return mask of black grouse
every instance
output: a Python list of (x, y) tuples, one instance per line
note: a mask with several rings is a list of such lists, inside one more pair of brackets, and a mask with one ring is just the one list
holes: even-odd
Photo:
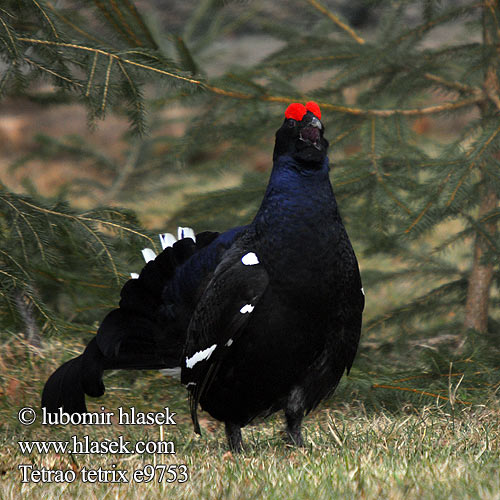
[(272, 173), (263, 201), (252, 223), (223, 233), (181, 231), (179, 242), (171, 235), (162, 235), (165, 248), (156, 258), (145, 250), (146, 265), (139, 275), (125, 283), (118, 308), (109, 313), (82, 354), (59, 367), (48, 380), (43, 391), (42, 404), (48, 411), (86, 412), (85, 395), (97, 397), (104, 393), (103, 371), (110, 369), (165, 369), (170, 374), (179, 373), (188, 391), (195, 432), (200, 433), (197, 415), (198, 405), (225, 425), (230, 448), (238, 451), (242, 445), (241, 428), (258, 416), (267, 416), (283, 408), (286, 419), (288, 440), (302, 446), (301, 424), (304, 416), (334, 391), (344, 372), (350, 369), (359, 344), (364, 297), (357, 261), (339, 213), (329, 178), (328, 146), (318, 104), (310, 102), (305, 105), (294, 103), (287, 108), (284, 121), (276, 134)]

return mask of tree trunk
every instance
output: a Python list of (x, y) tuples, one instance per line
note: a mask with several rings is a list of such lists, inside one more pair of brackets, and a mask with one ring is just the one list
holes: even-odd
[(27, 298), (23, 291), (20, 290), (15, 293), (15, 301), (19, 314), (23, 320), (25, 325), (24, 336), (28, 343), (37, 348), (41, 348), (42, 342), (40, 334), (33, 311), (33, 305)]
[[(467, 329), (473, 329), (479, 332), (485, 332), (487, 328), (490, 289), (494, 273), (494, 265), (490, 262), (483, 262), (483, 257), (488, 248), (488, 238), (483, 234), (477, 231), (475, 240), (473, 263), (469, 279), (466, 304), (464, 327)], [(482, 197), (479, 210), (479, 222), (481, 222), (485, 215), (495, 209), (498, 204), (498, 196), (494, 189), (484, 180)], [(485, 222), (481, 225), (490, 237), (496, 233), (496, 221), (491, 222)]]
[[(488, 222), (484, 219), (485, 215), (496, 209), (498, 205), (498, 194), (488, 181), (487, 177), (483, 172), (481, 181), (480, 200), (478, 220), (482, 230), (476, 232), (473, 261), (472, 268), (469, 279), (465, 312), (464, 329), (473, 329), (479, 332), (487, 332), (488, 313), (490, 298), (490, 290), (494, 272), (494, 266), (492, 262), (486, 262), (483, 258), (488, 249), (488, 237), (494, 237), (497, 230), (496, 221)], [(483, 117), (494, 110), (498, 113), (500, 109), (500, 86), (497, 75), (497, 59), (486, 68), (483, 88), (490, 102), (479, 106)], [(495, 18), (496, 0), (484, 0), (483, 13), (483, 43), (485, 48), (496, 44), (497, 36), (495, 32), (496, 22), (492, 24), (491, 14)], [(499, 160), (500, 155), (495, 153)]]

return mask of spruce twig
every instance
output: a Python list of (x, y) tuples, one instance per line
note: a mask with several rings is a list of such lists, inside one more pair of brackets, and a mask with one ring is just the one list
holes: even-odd
[(359, 44), (364, 44), (365, 40), (361, 37), (349, 26), (345, 23), (340, 20), (334, 13), (329, 10), (322, 4), (317, 0), (307, 0), (313, 7), (325, 15), (339, 27), (346, 32)]

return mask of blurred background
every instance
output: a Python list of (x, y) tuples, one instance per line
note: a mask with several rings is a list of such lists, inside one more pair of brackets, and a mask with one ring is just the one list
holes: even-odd
[[(407, 1), (281, 0), (276, 2), (203, 0), (27, 1), (5, 0), (0, 9), (0, 333), (3, 379), (1, 393), (8, 403), (36, 399), (45, 379), (58, 364), (81, 351), (109, 309), (116, 307), (123, 283), (143, 266), (141, 248), (159, 249), (158, 232), (175, 232), (178, 225), (194, 227), (195, 231), (222, 230), (250, 221), (260, 204), (271, 169), (274, 137), (289, 102), (319, 102), (330, 146), (331, 178), (343, 218), (359, 260), (367, 301), (361, 345), (351, 376), (342, 382), (336, 401), (359, 397), (369, 405), (395, 407), (422, 402), (464, 405), (498, 396), (500, 361), (499, 237), (497, 233), (500, 153), (499, 9), (495, 2), (449, 1)], [(159, 389), (175, 396), (177, 387), (152, 374), (144, 389), (146, 397)], [(113, 386), (139, 384), (135, 374), (114, 375)], [(33, 370), (26, 374), (26, 359)]]

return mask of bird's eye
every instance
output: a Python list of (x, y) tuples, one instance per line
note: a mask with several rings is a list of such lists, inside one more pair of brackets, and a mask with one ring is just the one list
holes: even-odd
[(293, 119), (289, 119), (288, 122), (288, 127), (292, 128), (296, 126), (297, 121)]

